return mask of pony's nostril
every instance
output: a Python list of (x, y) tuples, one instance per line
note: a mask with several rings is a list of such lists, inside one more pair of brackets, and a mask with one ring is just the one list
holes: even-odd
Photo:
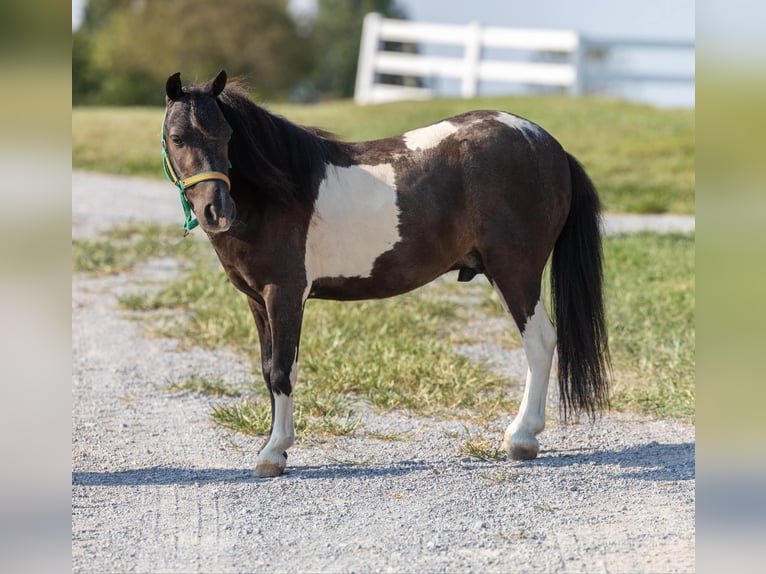
[(208, 224), (213, 224), (217, 223), (218, 217), (218, 213), (213, 203), (207, 205), (204, 209), (204, 216)]

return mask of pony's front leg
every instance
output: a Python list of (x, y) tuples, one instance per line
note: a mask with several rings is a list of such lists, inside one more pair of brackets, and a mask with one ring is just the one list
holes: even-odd
[(262, 300), (248, 296), (248, 303), (257, 327), (260, 344), (262, 372), (265, 385), (269, 394), (271, 411), (271, 424), (267, 438), (259, 452), (266, 446), (273, 429), (273, 422), (275, 411), (274, 395), (271, 384), (272, 356), (272, 341), (271, 330), (266, 309), (265, 304)]
[(272, 395), (272, 423), (269, 439), (258, 455), (254, 472), (256, 477), (273, 477), (282, 474), (286, 465), (287, 457), (286, 451), (294, 442), (295, 437), (293, 415), (293, 391), (297, 378), (299, 340), (302, 320), (303, 302), (300, 291), (296, 296), (288, 290), (275, 286), (268, 286), (264, 291), (264, 298), (269, 319), (272, 348), (271, 357), (270, 388)]

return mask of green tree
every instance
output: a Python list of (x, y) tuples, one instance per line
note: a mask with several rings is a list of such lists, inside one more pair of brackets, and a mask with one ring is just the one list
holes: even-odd
[(396, 4), (396, 0), (319, 0), (317, 15), (312, 28), (312, 41), (317, 58), (312, 76), (314, 86), (321, 94), (337, 97), (349, 97), (353, 95), (363, 19), (368, 12), (378, 12), (388, 17), (397, 18), (406, 18), (404, 10)]
[(185, 81), (205, 81), (224, 67), (231, 76), (241, 76), (260, 96), (283, 97), (309, 71), (310, 57), (307, 42), (287, 10), (287, 0), (228, 0), (222, 3), (202, 0), (92, 0), (88, 4), (81, 38), (75, 37), (73, 48), (73, 84), (86, 92), (82, 98), (73, 96), (73, 100), (119, 104), (162, 103), (164, 96), (163, 83), (172, 72), (180, 71)]

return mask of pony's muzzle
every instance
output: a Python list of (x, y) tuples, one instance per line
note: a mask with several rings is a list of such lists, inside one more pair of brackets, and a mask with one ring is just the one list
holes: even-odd
[(227, 231), (231, 226), (236, 217), (236, 207), (228, 192), (220, 192), (215, 195), (213, 200), (204, 206), (199, 218), (204, 230), (213, 233), (219, 233)]

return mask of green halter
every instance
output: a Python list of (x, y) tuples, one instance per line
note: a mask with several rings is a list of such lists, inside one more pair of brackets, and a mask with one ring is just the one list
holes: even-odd
[[(213, 171), (200, 172), (184, 179), (179, 178), (173, 166), (168, 153), (164, 130), (167, 114), (167, 108), (164, 117), (161, 137), (162, 147), (162, 161), (165, 174), (169, 181), (175, 185), (178, 189), (181, 203), (185, 215), (184, 228), (184, 237), (188, 235), (191, 230), (198, 226), (199, 222), (192, 214), (191, 205), (185, 195), (185, 190), (203, 181), (218, 180), (225, 182), (229, 190), (231, 186), (229, 177), (225, 174), (221, 172)], [(230, 161), (228, 167), (231, 168)]]

